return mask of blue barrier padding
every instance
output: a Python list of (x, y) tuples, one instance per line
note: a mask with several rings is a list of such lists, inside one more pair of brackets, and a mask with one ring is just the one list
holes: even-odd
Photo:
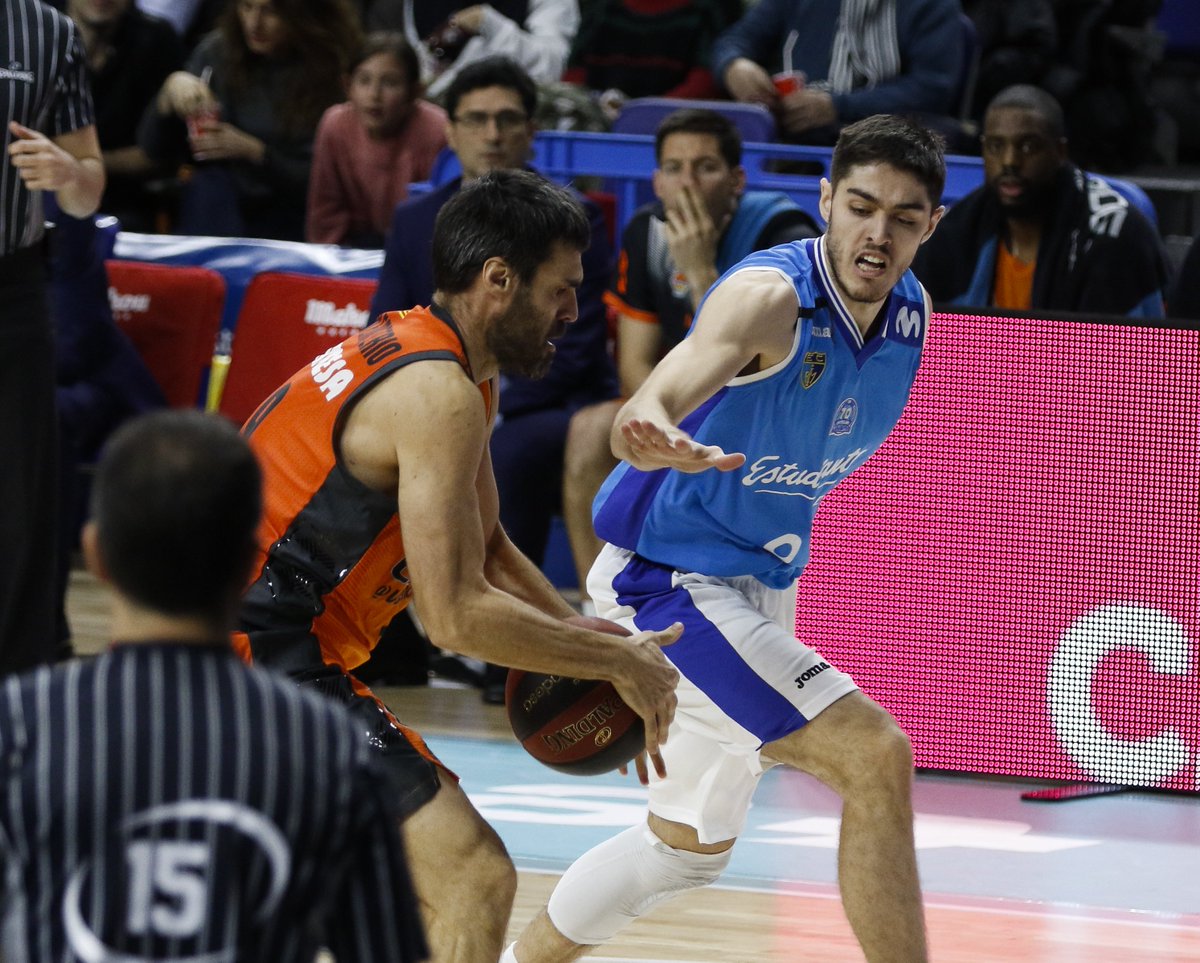
[[(655, 163), (653, 135), (639, 134), (539, 131), (534, 139), (532, 163), (544, 175), (563, 184), (579, 177), (602, 178), (603, 189), (615, 195), (618, 235), (637, 208), (653, 199), (651, 183)], [(747, 189), (779, 190), (789, 195), (820, 224), (818, 206), (820, 178), (829, 176), (832, 147), (747, 142), (743, 146), (743, 163), (747, 178)], [(950, 206), (983, 183), (982, 158), (960, 155), (946, 156), (947, 178), (942, 202)], [(410, 185), (410, 193), (418, 194), (460, 175), (461, 170), (454, 155), (447, 148), (432, 181)], [(779, 165), (801, 170), (797, 173), (782, 173), (776, 169)]]
[[(533, 164), (554, 180), (566, 181), (579, 176), (603, 177), (607, 188), (617, 197), (617, 223), (622, 228), (636, 208), (653, 196), (650, 186), (655, 163), (653, 135), (542, 131), (535, 138)], [(744, 143), (743, 164), (746, 170), (748, 189), (780, 190), (788, 194), (820, 223), (817, 207), (820, 179), (828, 176), (833, 148), (772, 143)], [(984, 183), (982, 158), (950, 154), (946, 159), (947, 177), (943, 200), (949, 206)], [(783, 173), (770, 169), (782, 165), (801, 168), (804, 173)]]
[[(220, 272), (227, 282), (227, 295), (221, 328), (233, 330), (247, 284), (258, 272), (277, 271), (323, 276), (377, 279), (383, 260), (383, 251), (260, 239), (135, 234), (123, 231), (117, 235), (112, 257), (169, 265), (203, 266)], [(542, 131), (535, 136), (532, 163), (549, 178), (564, 183), (580, 177), (600, 178), (616, 199), (617, 236), (637, 208), (652, 198), (651, 180), (655, 164), (653, 135)], [(828, 176), (832, 148), (780, 144), (745, 143), (742, 150), (748, 189), (780, 190), (788, 194), (820, 223), (818, 208), (820, 178)], [(983, 183), (982, 159), (953, 155), (947, 157), (947, 178), (944, 201), (950, 205)], [(443, 181), (459, 174), (456, 158), (438, 166)], [(413, 195), (429, 188), (427, 182), (409, 185)], [(784, 173), (771, 169), (783, 164), (804, 172)]]

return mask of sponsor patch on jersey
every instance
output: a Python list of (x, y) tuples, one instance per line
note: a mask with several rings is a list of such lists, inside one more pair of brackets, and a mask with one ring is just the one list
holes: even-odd
[(14, 60), (9, 63), (7, 67), (0, 68), (0, 81), (18, 81), (27, 84), (33, 84), (35, 79), (33, 70), (24, 69), (22, 64), (18, 61)]
[(922, 342), (924, 336), (926, 319), (924, 313), (924, 305), (904, 299), (898, 299), (898, 305), (894, 319), (892, 328), (894, 336), (899, 341), (919, 346)]
[(825, 369), (827, 361), (827, 353), (818, 351), (808, 351), (804, 356), (800, 380), (802, 387), (806, 390), (810, 388), (819, 380)]
[(842, 436), (849, 435), (852, 431), (857, 419), (859, 408), (857, 400), (852, 397), (843, 400), (836, 409), (829, 432), (830, 436)]
[(670, 286), (673, 297), (680, 299), (688, 297), (690, 289), (686, 276), (681, 272), (676, 272), (671, 276)]

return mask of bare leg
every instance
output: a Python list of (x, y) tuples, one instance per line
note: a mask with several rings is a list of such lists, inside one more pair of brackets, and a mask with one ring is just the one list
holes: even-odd
[(764, 755), (811, 774), (839, 793), (843, 800), (839, 856), (839, 881), (845, 912), (869, 963), (924, 963), (927, 959), (924, 919), (913, 837), (912, 788), (912, 755), (908, 739), (888, 713), (858, 691), (840, 699), (802, 729), (764, 747)]
[(581, 598), (587, 598), (586, 581), (588, 573), (604, 543), (594, 535), (591, 510), (593, 500), (602, 483), (618, 462), (611, 452), (609, 437), (615, 415), (621, 404), (620, 399), (599, 403), (583, 408), (574, 414), (569, 425), (564, 454), (562, 503), (564, 522), (577, 574)]
[(516, 889), (516, 872), (497, 833), (478, 814), (452, 776), (443, 775), (441, 788), (432, 799), (402, 822), (402, 833), (430, 949), (430, 963), (494, 963), (500, 956)]
[(560, 933), (550, 920), (546, 909), (544, 907), (522, 932), (515, 948), (516, 960), (520, 963), (569, 963), (580, 958), (594, 948), (593, 946), (576, 944)]
[[(550, 919), (547, 910), (543, 909), (522, 932), (515, 948), (517, 963), (570, 963), (591, 951), (595, 946), (574, 943), (560, 932)], [(658, 838), (674, 849), (707, 854), (723, 853), (732, 847), (735, 841), (731, 839), (712, 844), (701, 844), (693, 828), (681, 823), (669, 821), (650, 813), (647, 818), (648, 825)]]

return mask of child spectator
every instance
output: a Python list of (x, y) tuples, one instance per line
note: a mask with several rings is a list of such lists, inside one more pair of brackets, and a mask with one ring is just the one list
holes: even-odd
[(428, 179), (439, 151), (446, 146), (446, 112), (419, 97), (422, 92), (417, 55), (400, 32), (379, 32), (370, 34), (352, 67), (347, 86), (348, 102), (329, 107), (318, 126), (308, 196), (306, 241), (364, 247), (382, 247), (396, 204), (406, 199), (410, 182)]

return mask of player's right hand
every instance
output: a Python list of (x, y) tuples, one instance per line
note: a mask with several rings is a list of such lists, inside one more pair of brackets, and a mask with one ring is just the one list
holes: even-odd
[(677, 622), (663, 630), (640, 632), (628, 637), (625, 649), (627, 656), (613, 683), (624, 702), (642, 718), (645, 726), (646, 752), (654, 762), (656, 771), (661, 775), (666, 774), (659, 752), (659, 746), (665, 742), (677, 705), (676, 687), (679, 677), (678, 672), (661, 651), (662, 647), (674, 642), (682, 635), (683, 625)]

